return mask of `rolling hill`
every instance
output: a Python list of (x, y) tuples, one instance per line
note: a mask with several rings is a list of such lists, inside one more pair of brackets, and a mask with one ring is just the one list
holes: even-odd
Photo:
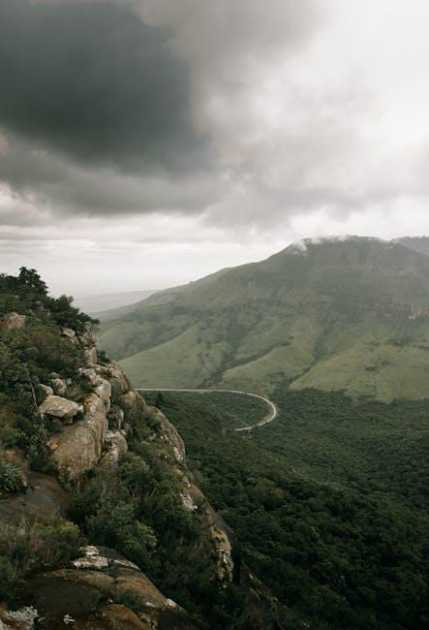
[(120, 360), (136, 385), (151, 387), (219, 386), (269, 392), (276, 386), (286, 384), (291, 390), (316, 389), (323, 391), (343, 391), (351, 395), (389, 402), (395, 399), (422, 399), (429, 395), (429, 257), (417, 251), (412, 242), (386, 241), (371, 238), (349, 237), (316, 241), (308, 239), (294, 244), (264, 261), (224, 270), (190, 284), (157, 293), (124, 312), (112, 312), (100, 330), (100, 345), (113, 357)]

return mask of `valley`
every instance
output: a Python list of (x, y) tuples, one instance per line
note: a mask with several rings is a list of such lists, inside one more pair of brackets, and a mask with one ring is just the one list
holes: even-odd
[(429, 257), (399, 243), (355, 237), (348, 240), (330, 240), (293, 245), (265, 261), (223, 271), (185, 286), (155, 294), (118, 319), (111, 312), (108, 320), (102, 322), (99, 339), (102, 347), (121, 363), (138, 387), (206, 388), (217, 387), (270, 394), (278, 384), (287, 380), (292, 390), (344, 391), (353, 397), (367, 397), (386, 402), (399, 398), (414, 400), (427, 396), (427, 360), (429, 349), (429, 319), (427, 315), (429, 287)]
[[(234, 427), (231, 429), (238, 432), (247, 431), (252, 431), (257, 428), (269, 424), (275, 420), (278, 414), (277, 406), (269, 399), (260, 395), (252, 393), (234, 390), (212, 389), (185, 389), (163, 388), (159, 389), (153, 388), (139, 388), (138, 391), (147, 392), (149, 395), (155, 392), (161, 393), (190, 393), (203, 395), (211, 400), (216, 399), (220, 400), (223, 406), (228, 405), (228, 395), (235, 397), (255, 399), (264, 403), (270, 412), (263, 414), (263, 410), (258, 408), (254, 424), (245, 425), (245, 426)], [(240, 414), (247, 419), (251, 410), (245, 408), (240, 411)]]

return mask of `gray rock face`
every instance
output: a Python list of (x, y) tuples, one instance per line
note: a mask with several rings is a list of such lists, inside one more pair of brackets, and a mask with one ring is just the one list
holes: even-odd
[(39, 413), (42, 415), (47, 415), (62, 419), (66, 422), (72, 420), (75, 416), (83, 411), (83, 407), (76, 402), (54, 395), (49, 395), (39, 407)]

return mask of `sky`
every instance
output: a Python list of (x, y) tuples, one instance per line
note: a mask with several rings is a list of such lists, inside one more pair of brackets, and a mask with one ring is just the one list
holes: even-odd
[(0, 272), (14, 273), (22, 265), (38, 268), (54, 293), (86, 294), (161, 288), (187, 282), (224, 267), (265, 258), (301, 238), (345, 234), (369, 235), (384, 238), (429, 234), (429, 81), (427, 72), (429, 5), (425, 0), (205, 0), (0, 0)]

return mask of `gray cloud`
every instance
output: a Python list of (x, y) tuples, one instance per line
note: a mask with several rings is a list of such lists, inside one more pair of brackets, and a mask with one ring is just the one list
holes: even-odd
[[(166, 175), (164, 170), (150, 169), (137, 174), (133, 172), (123, 173), (111, 167), (104, 167), (82, 164), (68, 160), (65, 156), (38, 149), (34, 145), (10, 137), (8, 149), (0, 157), (0, 176), (23, 201), (28, 200), (59, 215), (80, 214), (91, 216), (108, 216), (161, 211), (197, 213), (203, 211), (207, 204), (214, 203), (222, 193), (222, 183), (217, 173), (201, 173), (173, 172)], [(16, 216), (17, 222), (21, 218)]]
[(168, 46), (167, 34), (155, 26), (148, 26), (135, 14), (132, 4), (107, 0), (91, 2), (79, 0), (65, 0), (59, 3), (33, 2), (29, 0), (0, 0), (0, 126), (47, 148), (62, 152), (85, 164), (103, 163), (127, 170), (141, 168), (149, 170), (153, 167), (177, 170), (196, 169), (207, 157), (207, 142), (194, 131), (191, 117), (189, 72), (185, 63), (172, 54)]
[[(427, 0), (414, 0), (412, 12), (406, 0), (350, 3), (339, 0), (73, 0), (0, 0), (0, 258), (10, 265), (23, 262), (41, 266), (54, 276), (58, 265), (80, 284), (80, 269), (102, 270), (115, 252), (111, 273), (130, 273), (129, 288), (141, 288), (140, 273), (152, 263), (166, 280), (168, 274), (181, 281), (223, 266), (261, 257), (297, 238), (340, 232), (395, 236), (408, 232), (429, 231), (427, 162), (429, 90), (426, 63), (429, 51), (426, 29), (429, 7)], [(21, 260), (20, 242), (27, 244), (25, 261)], [(172, 251), (178, 263), (165, 264)], [(147, 286), (156, 286), (156, 274)]]

